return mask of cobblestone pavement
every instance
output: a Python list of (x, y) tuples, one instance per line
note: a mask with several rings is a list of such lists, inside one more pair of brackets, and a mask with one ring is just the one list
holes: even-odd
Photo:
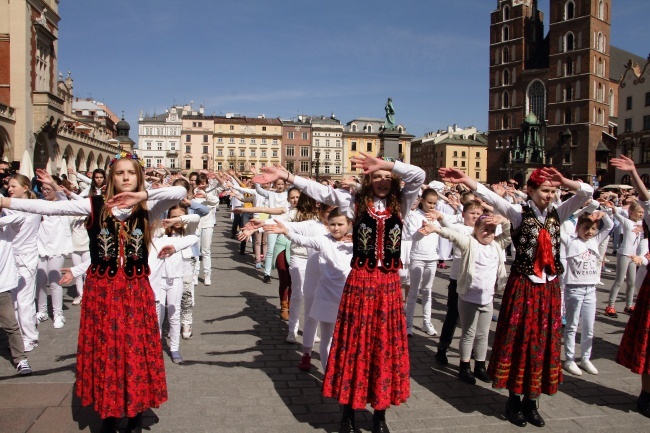
[[(237, 243), (229, 238), (229, 222), (224, 212), (220, 212), (213, 240), (213, 283), (209, 287), (197, 285), (194, 336), (190, 341), (181, 340), (182, 365), (172, 364), (165, 344), (169, 401), (159, 408), (146, 412), (145, 428), (158, 432), (277, 432), (338, 431), (339, 407), (334, 401), (322, 397), (320, 391), (322, 375), (317, 354), (314, 363), (319, 367), (308, 374), (296, 369), (301, 355), (299, 346), (285, 343), (287, 324), (280, 319), (276, 277), (270, 285), (262, 283), (260, 271), (255, 269), (251, 254), (239, 256)], [(4, 334), (0, 331), (0, 419), (0, 432), (58, 432), (99, 431), (100, 420), (91, 408), (83, 408), (73, 393), (74, 372), (79, 309), (71, 304), (74, 294), (71, 286), (64, 297), (65, 328), (54, 330), (51, 319), (40, 325), (41, 345), (28, 355), (35, 374), (18, 378), (12, 365)], [(542, 396), (540, 410), (547, 422), (546, 431), (568, 431), (575, 430), (631, 432), (650, 431), (650, 420), (635, 412), (635, 400), (640, 390), (640, 377), (617, 365), (613, 360), (628, 316), (622, 313), (616, 320), (604, 316), (605, 298), (615, 276), (607, 272), (602, 279), (605, 284), (598, 287), (598, 311), (592, 360), (601, 373), (597, 375), (567, 376), (555, 397)], [(457, 346), (458, 330), (450, 355), (450, 365), (443, 367), (436, 365), (433, 358), (437, 341), (416, 328), (414, 337), (409, 340), (412, 366), (411, 396), (407, 403), (387, 411), (387, 420), (392, 432), (505, 432), (523, 430), (508, 424), (503, 415), (507, 392), (494, 390), (485, 384), (470, 386), (457, 380), (458, 353)], [(448, 270), (439, 271), (435, 283), (434, 324), (439, 330), (444, 317)], [(358, 426), (367, 432), (371, 426), (371, 413), (358, 414)], [(609, 256), (611, 268), (616, 258)], [(416, 316), (422, 313), (418, 306)]]

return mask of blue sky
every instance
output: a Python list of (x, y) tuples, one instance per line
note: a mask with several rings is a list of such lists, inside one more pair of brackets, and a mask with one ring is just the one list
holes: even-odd
[[(123, 109), (131, 127), (131, 137), (137, 139), (137, 118), (140, 111), (160, 113), (173, 104), (194, 102), (195, 108), (204, 103), (206, 114), (233, 112), (245, 115), (290, 118), (298, 114), (325, 115), (333, 113), (344, 122), (360, 117), (383, 117), (386, 98), (393, 97), (397, 122), (404, 124), (409, 132), (417, 136), (455, 124), (487, 130), (489, 33), (490, 13), (496, 6), (496, 0), (376, 0), (372, 1), (260, 0), (114, 0), (103, 2), (96, 0), (67, 0), (60, 3), (59, 53), (58, 66), (61, 72), (72, 71), (76, 97), (90, 97), (104, 102), (119, 115)], [(650, 13), (650, 3), (646, 0), (614, 0), (611, 44), (644, 57), (650, 52), (646, 20)], [(539, 7), (548, 16), (549, 0), (540, 0)]]

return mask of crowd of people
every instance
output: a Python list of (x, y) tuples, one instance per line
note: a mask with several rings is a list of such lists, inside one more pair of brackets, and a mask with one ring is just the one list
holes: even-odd
[[(249, 244), (262, 280), (271, 285), (273, 268), (278, 274), (279, 318), (288, 322), (287, 344), (297, 344), (302, 327), (302, 357), (296, 368), (307, 372), (313, 368), (312, 352), (317, 342), (323, 372), (323, 395), (337, 400), (342, 406), (340, 432), (356, 432), (355, 411), (370, 405), (374, 410), (372, 432), (388, 432), (385, 411), (408, 400), (410, 393), (409, 339), (414, 334), (417, 300), (422, 299), (422, 332), (431, 337), (439, 336), (432, 319), (432, 287), (438, 270), (450, 267), (446, 310), (434, 361), (445, 366), (456, 328), (460, 324), (458, 379), (473, 386), (477, 379), (510, 392), (504, 414), (515, 426), (546, 425), (538, 410), (541, 394), (555, 395), (566, 371), (571, 375), (599, 374), (591, 360), (596, 314), (596, 289), (602, 272), (615, 272), (606, 266), (606, 250), (611, 239), (616, 256), (616, 276), (604, 314), (616, 318), (619, 287), (626, 281), (624, 313), (630, 315), (615, 361), (641, 375), (641, 393), (637, 401), (638, 411), (650, 418), (650, 314), (647, 222), (650, 197), (631, 160), (623, 156), (611, 160), (613, 166), (630, 174), (634, 189), (609, 193), (565, 177), (551, 166), (533, 171), (523, 186), (512, 180), (484, 186), (458, 169), (440, 168), (439, 179), (426, 183), (424, 171), (415, 166), (362, 153), (351, 161), (364, 174), (332, 184), (295, 175), (278, 166), (263, 167), (248, 177), (234, 171), (171, 173), (165, 169), (146, 170), (139, 156), (123, 151), (110, 161), (108, 172), (68, 173), (60, 178), (38, 169), (34, 180), (10, 171), (1, 161), (0, 252), (4, 264), (0, 281), (0, 322), (5, 330), (18, 374), (31, 374), (27, 354), (39, 347), (39, 328), (51, 318), (55, 329), (64, 327), (63, 286), (74, 282), (77, 295), (71, 304), (81, 306), (75, 390), (84, 405), (92, 405), (103, 420), (103, 432), (115, 432), (121, 418), (128, 417), (126, 432), (142, 431), (142, 413), (167, 401), (162, 334), (165, 315), (169, 324), (169, 356), (174, 363), (182, 363), (181, 340), (192, 338), (192, 313), (202, 265), (204, 285), (211, 286), (213, 262), (210, 251), (218, 204), (228, 202), (232, 216), (231, 237), (239, 240), (239, 254), (248, 255)], [(503, 298), (497, 315), (493, 308), (495, 294)], [(53, 316), (49, 316), (47, 288), (50, 288)], [(489, 342), (491, 321), (497, 322), (494, 338)], [(580, 357), (576, 353), (576, 333), (580, 332)], [(66, 256), (75, 266), (64, 269)]]

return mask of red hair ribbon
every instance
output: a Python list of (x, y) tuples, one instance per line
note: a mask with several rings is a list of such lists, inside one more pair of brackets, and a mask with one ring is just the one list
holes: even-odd
[(549, 232), (544, 228), (542, 228), (539, 233), (538, 238), (538, 247), (533, 269), (535, 274), (536, 275), (541, 278), (544, 270), (547, 265), (550, 269), (550, 274), (555, 275), (556, 273), (555, 262), (552, 250), (551, 238)]
[(538, 187), (542, 185), (547, 179), (547, 177), (542, 173), (541, 169), (535, 169), (531, 174), (529, 178), (529, 180), (533, 183)]

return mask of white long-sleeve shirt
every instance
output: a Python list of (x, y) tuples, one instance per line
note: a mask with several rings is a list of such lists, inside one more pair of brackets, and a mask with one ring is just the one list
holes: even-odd
[[(183, 278), (184, 274), (183, 267), (183, 251), (191, 250), (191, 246), (198, 242), (198, 236), (192, 234), (184, 236), (169, 236), (165, 235), (152, 240), (148, 258), (148, 262), (151, 272), (149, 277), (149, 281), (156, 295), (157, 300), (161, 288), (163, 279)], [(176, 250), (171, 256), (163, 258), (158, 258), (158, 254), (162, 248), (169, 245), (173, 245)]]
[[(16, 255), (30, 255), (34, 257), (38, 256), (37, 236), (42, 216), (14, 210), (4, 209), (0, 221), (0, 228), (3, 228), (0, 237), (12, 244), (13, 253)], [(35, 202), (41, 200), (31, 200)]]
[(565, 278), (565, 284), (570, 285), (595, 285), (600, 281), (601, 267), (601, 259), (599, 251), (599, 245), (608, 235), (613, 226), (613, 221), (607, 214), (603, 219), (604, 225), (597, 234), (588, 240), (583, 240), (575, 233), (569, 236), (566, 247), (566, 254), (567, 266)]
[(405, 220), (405, 233), (412, 238), (412, 243), (410, 257), (411, 260), (438, 260), (439, 237), (437, 233), (433, 233), (428, 235), (424, 235), (418, 231), (423, 225), (423, 221), (439, 227), (441, 225), (436, 221), (433, 222), (428, 220), (424, 212), (420, 208), (410, 212)]
[[(351, 263), (353, 248), (353, 243), (337, 241), (330, 235), (309, 237), (299, 235), (289, 230), (288, 238), (293, 242), (318, 251), (318, 262), (320, 270), (320, 275), (316, 284), (315, 296), (310, 315), (313, 318), (320, 321), (335, 323), (343, 291), (348, 275), (351, 270)], [(310, 283), (314, 282), (310, 278)]]

